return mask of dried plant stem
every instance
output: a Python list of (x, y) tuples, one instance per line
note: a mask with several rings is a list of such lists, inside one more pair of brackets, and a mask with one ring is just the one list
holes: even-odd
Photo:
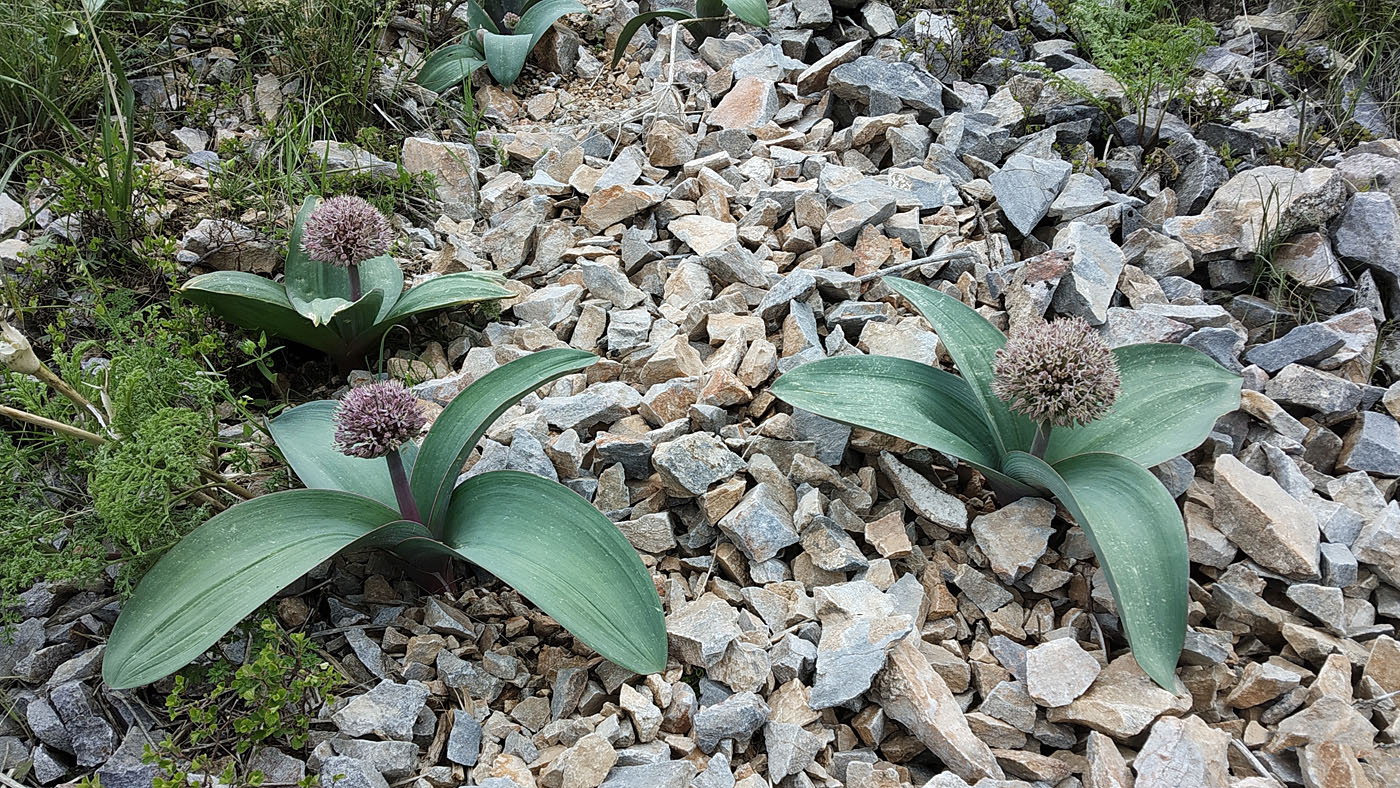
[[(98, 446), (109, 443), (108, 438), (71, 425), (8, 406), (0, 405), (0, 415), (37, 426)], [(250, 500), (256, 496), (244, 487), (223, 477), (219, 474), (205, 468), (199, 468), (200, 475), (214, 484), (245, 500)]]

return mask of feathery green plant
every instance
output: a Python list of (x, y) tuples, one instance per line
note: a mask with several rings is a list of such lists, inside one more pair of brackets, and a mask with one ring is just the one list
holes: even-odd
[[(962, 376), (902, 359), (878, 356), (842, 356), (809, 363), (785, 373), (771, 388), (775, 396), (794, 406), (836, 421), (889, 434), (961, 459), (984, 475), (1002, 500), (1037, 494), (1058, 499), (1087, 535), (1106, 577), (1134, 655), (1145, 672), (1164, 687), (1171, 688), (1186, 629), (1188, 564), (1185, 529), (1175, 501), (1148, 469), (1196, 447), (1208, 435), (1218, 417), (1239, 407), (1241, 380), (1195, 349), (1179, 345), (1141, 344), (1099, 351), (1086, 335), (1078, 343), (1048, 335), (1056, 323), (1025, 340), (1007, 337), (972, 308), (932, 288), (889, 276), (884, 281), (930, 322)], [(1121, 390), (1111, 385), (1108, 364), (1116, 364)]]

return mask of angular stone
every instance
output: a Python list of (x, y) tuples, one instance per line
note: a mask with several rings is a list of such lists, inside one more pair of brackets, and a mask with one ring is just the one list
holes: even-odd
[(668, 616), (666, 622), (668, 639), (672, 653), (685, 664), (705, 668), (713, 667), (723, 656), (730, 643), (740, 636), (741, 631), (738, 626), (738, 611), (714, 593), (707, 593)]
[(779, 109), (779, 99), (774, 81), (757, 76), (746, 76), (737, 80), (734, 85), (708, 116), (709, 124), (724, 129), (749, 129), (765, 125), (773, 119)]
[(1389, 414), (1373, 411), (1362, 411), (1354, 422), (1344, 439), (1341, 451), (1337, 458), (1336, 470), (1340, 472), (1363, 471), (1374, 474), (1393, 477), (1400, 476), (1400, 424)]
[(891, 62), (867, 55), (836, 67), (829, 73), (828, 86), (837, 97), (864, 104), (867, 115), (878, 115), (897, 111), (904, 106), (939, 116), (943, 115), (942, 86), (927, 70), (906, 62)]
[(665, 190), (660, 187), (647, 187), (615, 185), (593, 192), (584, 205), (580, 213), (580, 219), (590, 232), (597, 233), (613, 225), (626, 220), (659, 203), (665, 196)]
[(402, 142), (401, 165), (408, 173), (428, 173), (432, 175), (435, 193), (444, 214), (457, 221), (474, 219), (478, 216), (479, 158), (475, 146), (461, 143), (443, 142), (420, 137), (409, 137)]
[(1296, 579), (1308, 580), (1319, 577), (1319, 549), (1320, 535), (1316, 518), (1310, 510), (1290, 496), (1271, 478), (1252, 471), (1232, 455), (1222, 454), (1217, 458), (1214, 468), (1216, 485), (1214, 526), (1263, 567)]
[(1098, 660), (1087, 652), (1073, 638), (1056, 638), (1029, 650), (1026, 655), (1026, 693), (1041, 706), (1058, 707), (1068, 705), (1087, 691), (1102, 670)]
[(1330, 356), (1346, 345), (1346, 337), (1322, 323), (1309, 323), (1294, 328), (1282, 337), (1250, 349), (1245, 355), (1246, 360), (1272, 374), (1293, 363), (1312, 365)]
[(1002, 168), (988, 177), (1003, 215), (1023, 235), (1029, 235), (1044, 216), (1067, 181), (1073, 169), (1069, 163), (1058, 159), (1042, 159), (1018, 152), (1010, 157)]
[(921, 474), (901, 462), (888, 452), (882, 452), (878, 461), (881, 470), (891, 482), (900, 498), (918, 514), (938, 526), (957, 533), (966, 533), (968, 526), (967, 509), (961, 501), (937, 487)]
[(842, 704), (864, 693), (885, 663), (888, 651), (912, 630), (910, 616), (897, 613), (893, 601), (872, 584), (862, 580), (817, 588), (815, 595), (822, 626), (816, 661), (816, 673), (810, 700), (812, 709), (821, 709)]
[(902, 724), (950, 769), (969, 782), (986, 779), (1001, 780), (1005, 775), (987, 745), (974, 735), (960, 706), (947, 685), (918, 648), (917, 637), (902, 639), (890, 652), (888, 664), (880, 674), (876, 684), (875, 698), (887, 715)]
[(1055, 505), (1044, 499), (1023, 498), (990, 513), (977, 516), (970, 526), (978, 546), (987, 558), (993, 571), (1003, 582), (1010, 584), (1021, 578), (1034, 567), (1046, 551), (1049, 537), (1054, 533), (1051, 523), (1055, 515)]
[(1144, 673), (1130, 654), (1125, 654), (1111, 662), (1099, 675), (1087, 692), (1066, 706), (1047, 710), (1047, 719), (1053, 723), (1072, 723), (1084, 725), (1114, 738), (1125, 739), (1137, 735), (1163, 714), (1183, 714), (1191, 708), (1191, 697), (1179, 682), (1180, 693), (1174, 694), (1163, 689)]
[(420, 682), (412, 681), (406, 684), (399, 684), (392, 681), (383, 681), (365, 694), (354, 697), (344, 708), (332, 715), (332, 720), (340, 731), (350, 737), (358, 737), (371, 734), (387, 739), (406, 741), (413, 739), (414, 725), (430, 694), (429, 689)]
[(773, 558), (782, 549), (799, 541), (799, 536), (795, 529), (792, 515), (775, 489), (768, 482), (761, 482), (752, 488), (736, 506), (718, 522), (718, 526), (751, 560), (761, 562)]
[(704, 707), (695, 715), (694, 724), (697, 745), (703, 752), (713, 753), (724, 739), (734, 739), (741, 742), (748, 739), (768, 722), (770, 710), (762, 698), (752, 692), (740, 692), (718, 703)]
[(1298, 364), (1289, 364), (1265, 385), (1264, 393), (1280, 404), (1305, 408), (1327, 415), (1355, 410), (1361, 402), (1362, 392), (1361, 387), (1335, 375)]
[(719, 438), (709, 433), (691, 433), (674, 440), (658, 445), (652, 455), (652, 463), (669, 491), (678, 497), (699, 496), (715, 483), (727, 479), (745, 468), (745, 462), (737, 455), (730, 451)]
[(1341, 216), (1333, 233), (1337, 253), (1342, 257), (1360, 262), (1393, 276), (1400, 275), (1400, 223), (1395, 202), (1391, 196), (1383, 192), (1360, 192), (1352, 196)]
[(698, 214), (676, 218), (666, 225), (667, 229), (696, 253), (702, 256), (718, 251), (738, 241), (737, 225), (707, 216)]

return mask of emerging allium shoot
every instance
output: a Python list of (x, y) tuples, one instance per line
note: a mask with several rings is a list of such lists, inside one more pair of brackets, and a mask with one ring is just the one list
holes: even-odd
[(393, 240), (393, 234), (388, 221), (379, 210), (361, 197), (344, 195), (327, 199), (313, 211), (303, 228), (302, 247), (311, 260), (347, 268), (349, 273), (351, 301), (355, 301), (362, 297), (358, 266), (367, 260), (386, 254)]
[(419, 523), (421, 518), (406, 475), (398, 449), (404, 444), (418, 437), (427, 422), (414, 397), (400, 382), (391, 380), (362, 386), (351, 390), (340, 403), (333, 416), (335, 448), (347, 456), (368, 459), (385, 456), (402, 516)]
[(1052, 428), (1081, 426), (1101, 418), (1116, 400), (1120, 387), (1120, 375), (1115, 357), (1098, 333), (1082, 318), (1058, 319), (1019, 330), (1011, 335), (1004, 346), (996, 351), (993, 367), (992, 392), (1013, 411), (1037, 423), (1037, 433), (1031, 449), (1033, 455), (1043, 458)]

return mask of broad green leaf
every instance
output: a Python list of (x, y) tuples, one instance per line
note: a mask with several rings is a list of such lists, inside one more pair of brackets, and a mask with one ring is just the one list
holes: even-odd
[(417, 83), (430, 90), (440, 93), (463, 83), (473, 72), (486, 65), (484, 58), (478, 47), (471, 43), (463, 42), (436, 49), (426, 60), (416, 79)]
[(760, 27), (767, 27), (770, 22), (770, 18), (766, 0), (724, 0), (725, 4), (734, 15), (745, 22)]
[(470, 272), (445, 275), (429, 280), (408, 289), (385, 318), (384, 322), (395, 323), (415, 314), (464, 304), (512, 297), (514, 293), (501, 285), (503, 278), (498, 275)]
[(371, 334), (375, 339), (387, 329), (389, 325), (382, 325), (378, 317), (382, 310), (384, 294), (380, 289), (367, 289), (361, 299), (338, 311), (331, 318), (331, 327), (345, 340), (346, 348), (343, 353), (349, 357), (363, 352), (363, 347), (354, 341)]
[(881, 432), (958, 457), (978, 466), (995, 468), (999, 464), (989, 426), (965, 380), (954, 375), (910, 360), (881, 356), (842, 356), (806, 363), (785, 373), (770, 387), (773, 394), (793, 406), (839, 422)]
[(191, 301), (210, 307), (231, 323), (253, 330), (261, 330), (328, 353), (333, 353), (343, 342), (331, 327), (314, 325), (293, 307), (282, 285), (254, 274), (234, 271), (217, 271), (191, 278), (181, 288), (182, 294)]
[[(311, 305), (318, 301), (339, 299), (350, 302), (350, 282), (348, 269), (315, 261), (308, 257), (302, 247), (304, 225), (317, 206), (318, 198), (313, 195), (306, 198), (295, 219), (284, 264), (284, 275), (287, 297), (298, 311), (314, 320), (318, 316), (327, 319), (335, 312), (343, 311), (344, 306), (326, 314), (326, 306), (315, 310)], [(377, 289), (382, 295), (377, 314), (381, 320), (387, 314), (403, 290), (403, 274), (396, 261), (389, 255), (383, 255), (365, 261), (358, 266), (363, 297)]]
[(531, 36), (531, 50), (540, 41), (543, 36), (558, 19), (569, 14), (586, 13), (588, 9), (576, 0), (539, 0), (522, 13), (513, 33)]
[[(369, 497), (393, 509), (399, 509), (385, 458), (366, 459), (347, 456), (333, 446), (333, 415), (340, 402), (333, 400), (321, 400), (307, 403), (288, 410), (268, 422), (268, 428), (279, 449), (304, 486), (311, 488), (339, 490)], [(409, 443), (401, 447), (400, 454), (407, 473), (411, 474), (418, 450), (417, 444)]]
[(1078, 428), (1057, 428), (1052, 431), (1045, 458), (1053, 463), (1065, 457), (1092, 452), (1106, 452), (1121, 455), (1149, 468), (1197, 447), (1209, 434), (1218, 418), (1239, 408), (1242, 379), (1194, 348), (1168, 344), (1138, 344), (1114, 349), (1123, 383), (1117, 401), (1103, 418)]
[(236, 505), (205, 522), (168, 551), (143, 578), (132, 597), (125, 604), (109, 638), (103, 663), (103, 678), (113, 689), (125, 689), (156, 681), (195, 659), (235, 625), (283, 588), (348, 546), (387, 547), (424, 532), (421, 526), (400, 522), (398, 513), (371, 499), (338, 491), (299, 489), (270, 494)]
[(589, 502), (560, 484), (531, 474), (504, 470), (473, 476), (456, 489), (448, 510), (443, 542), (464, 557), (500, 578), (558, 621), (568, 631), (612, 662), (640, 674), (658, 673), (666, 667), (667, 643), (664, 616), (651, 576), (627, 538)]
[[(482, 29), (496, 34), (501, 32), (491, 14), (480, 4), (471, 0), (466, 4), (469, 26), (470, 30)], [(499, 4), (496, 4), (503, 17), (504, 10), (499, 8)]]
[(992, 392), (992, 367), (996, 351), (1006, 343), (1003, 333), (971, 308), (956, 299), (923, 285), (895, 277), (884, 277), (883, 282), (907, 299), (930, 324), (953, 359), (961, 376), (967, 381), (993, 426), (993, 433), (998, 442), (998, 454), (1013, 450), (1029, 450), (1034, 436), (1035, 425), (1025, 417), (1011, 412)]
[(695, 17), (702, 20), (688, 26), (696, 40), (697, 45), (709, 37), (719, 35), (726, 11), (724, 0), (697, 0)]
[(619, 33), (615, 46), (611, 65), (616, 66), (623, 56), (631, 40), (642, 26), (658, 18), (667, 17), (679, 20), (693, 19), (693, 15), (678, 9), (660, 9), (635, 15), (626, 22)]
[(1175, 692), (1174, 671), (1184, 642), (1188, 596), (1187, 588), (1189, 569), (1185, 528), (1178, 508), (1169, 493), (1150, 472), (1133, 461), (1114, 454), (1090, 453), (1067, 458), (1052, 466), (1025, 452), (1010, 452), (1002, 467), (1007, 473), (1053, 494), (1071, 513), (1090, 541), (1107, 579), (1137, 663), (1161, 686)]
[(587, 367), (598, 359), (585, 351), (561, 348), (544, 350), (512, 361), (486, 374), (454, 398), (438, 417), (422, 443), (411, 479), (411, 487), (426, 525), (439, 533), (458, 476), (467, 457), (479, 439), (496, 419), (525, 395), (554, 380)]
[(535, 41), (532, 36), (521, 34), (499, 34), (481, 31), (482, 47), (490, 74), (495, 81), (503, 87), (509, 87), (516, 83)]

